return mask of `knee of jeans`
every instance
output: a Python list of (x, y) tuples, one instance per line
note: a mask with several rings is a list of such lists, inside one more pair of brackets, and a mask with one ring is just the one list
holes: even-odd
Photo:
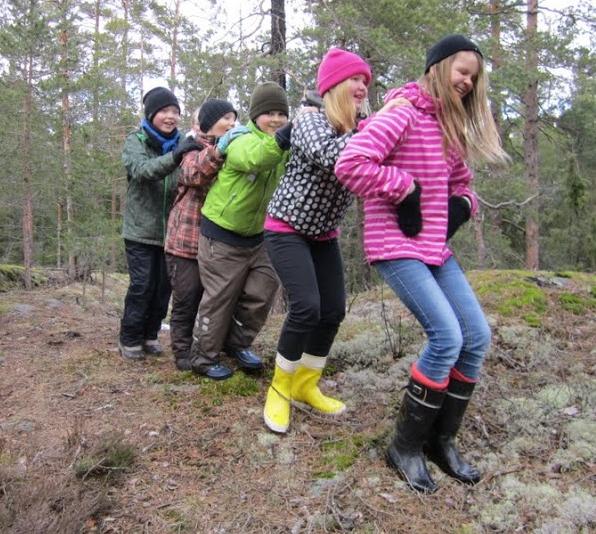
[(491, 342), (491, 331), (489, 325), (485, 322), (483, 322), (467, 332), (463, 345), (463, 349), (468, 352), (474, 352), (483, 353), (487, 351)]
[(457, 361), (463, 345), (463, 334), (459, 328), (453, 328), (436, 335), (431, 335), (429, 339), (429, 345), (431, 349), (435, 354), (439, 354), (446, 359), (448, 358), (453, 360), (452, 364)]

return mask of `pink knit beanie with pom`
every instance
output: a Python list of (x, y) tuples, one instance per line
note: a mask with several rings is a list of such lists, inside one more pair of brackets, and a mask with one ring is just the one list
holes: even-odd
[(324, 56), (319, 66), (317, 77), (317, 89), (320, 95), (322, 96), (333, 87), (345, 80), (357, 75), (364, 75), (366, 84), (369, 85), (371, 80), (371, 70), (369, 65), (357, 54), (338, 48), (331, 48)]

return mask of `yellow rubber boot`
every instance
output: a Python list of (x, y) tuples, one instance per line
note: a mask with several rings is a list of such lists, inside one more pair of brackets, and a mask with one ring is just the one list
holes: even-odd
[(298, 363), (288, 360), (278, 353), (276, 357), (276, 362), (273, 379), (271, 385), (268, 390), (263, 415), (266, 426), (271, 430), (278, 433), (283, 433), (287, 432), (290, 423), (291, 397), (291, 391), (292, 383)]
[(345, 404), (338, 400), (323, 394), (320, 390), (318, 386), (326, 361), (326, 357), (321, 357), (304, 354), (296, 371), (293, 378), (291, 392), (292, 403), (301, 407), (311, 408), (316, 411), (328, 415), (336, 415), (340, 414), (346, 410)]

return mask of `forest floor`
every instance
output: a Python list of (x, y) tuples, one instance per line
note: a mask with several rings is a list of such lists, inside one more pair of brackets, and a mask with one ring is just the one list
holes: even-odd
[[(236, 372), (232, 379), (217, 384), (176, 370), (170, 353), (138, 363), (123, 361), (115, 348), (126, 277), (108, 276), (102, 299), (100, 283), (68, 285), (44, 282), (30, 292), (0, 282), (0, 499), (0, 533), (150, 533), (355, 532), (359, 533), (436, 532), (528, 532), (551, 533), (593, 532), (596, 527), (596, 387), (596, 276), (588, 274), (509, 271), (486, 271), (469, 273), (493, 327), (493, 345), (460, 437), (461, 449), (485, 474), (476, 487), (460, 485), (430, 465), (441, 490), (430, 496), (415, 495), (386, 465), (383, 457), (411, 364), (424, 339), (419, 328), (385, 286), (353, 297), (328, 367), (322, 388), (345, 400), (349, 409), (344, 417), (330, 420), (295, 410), (288, 435), (272, 435), (262, 424), (262, 407), (272, 368), (275, 343), (284, 316), (273, 313), (254, 346), (268, 360), (263, 377)], [(164, 346), (169, 346), (168, 331), (160, 333)]]

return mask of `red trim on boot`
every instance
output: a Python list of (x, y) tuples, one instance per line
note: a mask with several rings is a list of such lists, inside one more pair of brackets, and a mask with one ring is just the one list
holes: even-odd
[(479, 381), (476, 379), (468, 378), (455, 368), (452, 368), (450, 372), (450, 378), (452, 378), (461, 382), (470, 383), (476, 383)]
[(417, 382), (432, 390), (441, 391), (445, 390), (448, 386), (449, 378), (446, 379), (442, 382), (438, 382), (434, 381), (427, 377), (421, 372), (417, 368), (414, 362), (411, 367), (411, 377)]

